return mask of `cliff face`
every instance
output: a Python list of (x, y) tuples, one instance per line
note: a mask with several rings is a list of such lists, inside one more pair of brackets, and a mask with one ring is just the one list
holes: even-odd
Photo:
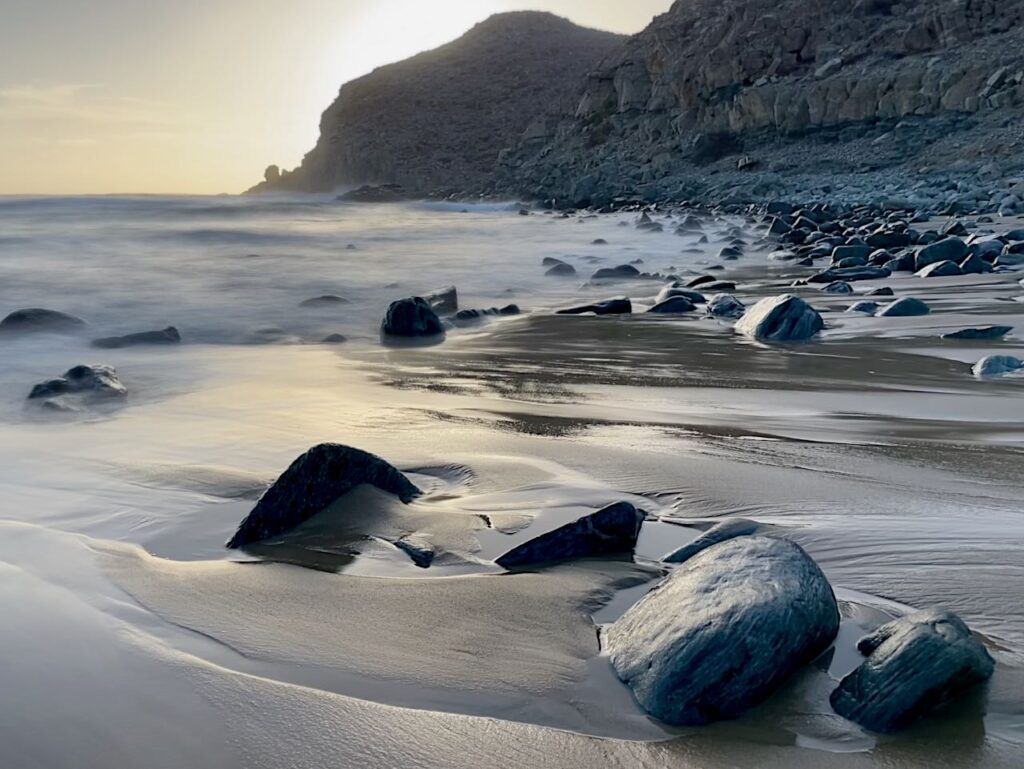
[(502, 154), (502, 176), (506, 187), (583, 204), (621, 195), (661, 196), (684, 193), (696, 170), (704, 179), (715, 170), (773, 166), (776, 170), (865, 170), (882, 164), (1003, 160), (1021, 161), (1020, 107), (1024, 101), (1024, 0), (678, 0), (671, 9), (602, 62), (587, 78), (575, 109), (536, 123), (514, 149)]
[(363, 184), (400, 184), (408, 193), (421, 195), (449, 190), (484, 189), (491, 183), (500, 150), (516, 142), (533, 119), (553, 109), (570, 109), (589, 70), (621, 44), (623, 37), (578, 26), (548, 13), (520, 12), (493, 16), (453, 43), (377, 70), (342, 87), (336, 100), (322, 115), (319, 142), (296, 170), (280, 174), (273, 170), (256, 190), (330, 191), (339, 187)]

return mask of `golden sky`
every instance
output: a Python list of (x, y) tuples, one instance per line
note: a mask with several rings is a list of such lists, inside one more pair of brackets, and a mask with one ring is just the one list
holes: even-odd
[(293, 168), (316, 141), (319, 115), (335, 96), (340, 85), (377, 67), (447, 42), (492, 13), (523, 9), (550, 10), (583, 25), (623, 32), (638, 32), (657, 14), (668, 10), (670, 0), (244, 0), (0, 0), (0, 194), (155, 193), (239, 192), (259, 180), (268, 163)]

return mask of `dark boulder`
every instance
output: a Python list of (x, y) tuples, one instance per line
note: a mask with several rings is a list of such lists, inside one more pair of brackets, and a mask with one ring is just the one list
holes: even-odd
[(342, 344), (348, 341), (347, 337), (341, 334), (336, 333), (328, 335), (321, 340), (321, 344)]
[(603, 268), (598, 270), (593, 274), (592, 279), (597, 280), (615, 280), (632, 279), (637, 277), (641, 274), (638, 269), (631, 265), (621, 265), (611, 268)]
[(880, 305), (878, 303), (870, 301), (858, 301), (846, 309), (846, 312), (851, 313), (864, 313), (874, 315), (878, 310)]
[(884, 625), (858, 642), (858, 650), (868, 658), (861, 666), (844, 678), (830, 698), (835, 712), (874, 732), (889, 733), (905, 728), (924, 716), (961, 696), (970, 689), (991, 677), (995, 664), (987, 651), (958, 616), (946, 610), (931, 609), (914, 613)]
[(960, 262), (968, 255), (969, 248), (959, 237), (949, 237), (924, 247), (916, 253), (914, 270), (919, 271), (932, 264), (945, 261)]
[(632, 313), (632, 308), (631, 301), (627, 298), (615, 298), (596, 303), (558, 310), (556, 314), (571, 315), (590, 313), (597, 315), (628, 314)]
[(300, 307), (313, 308), (324, 308), (337, 306), (342, 304), (346, 304), (350, 301), (337, 295), (322, 295), (324, 296), (315, 297), (305, 300), (300, 303)]
[(891, 287), (885, 286), (868, 291), (866, 295), (869, 296), (893, 296), (894, 292)]
[(603, 633), (604, 647), (619, 678), (631, 688), (643, 710), (670, 724), (698, 725), (737, 717), (766, 700), (795, 673), (827, 649), (838, 632), (840, 617), (833, 590), (815, 562), (794, 542), (758, 536), (745, 536), (713, 545), (687, 560)]
[(369, 484), (396, 496), (406, 504), (422, 493), (401, 472), (379, 457), (358, 449), (338, 444), (322, 444), (312, 448), (296, 459), (263, 495), (227, 544), (227, 548), (237, 548), (283, 534), (325, 509), (340, 497), (363, 484)]
[(891, 271), (885, 267), (867, 266), (860, 267), (836, 268), (825, 270), (812, 276), (807, 279), (809, 283), (830, 283), (838, 281), (852, 282), (866, 280), (876, 280), (891, 277)]
[(78, 331), (85, 325), (84, 321), (76, 317), (56, 311), (39, 308), (28, 308), (15, 311), (6, 316), (0, 323), (0, 334), (22, 334), (42, 332), (57, 333), (74, 333)]
[(710, 283), (715, 282), (717, 278), (711, 275), (701, 275), (689, 280), (684, 286), (688, 288), (695, 288)]
[(391, 302), (381, 326), (381, 331), (385, 336), (413, 338), (422, 337), (433, 337), (444, 334), (445, 329), (438, 316), (427, 301), (420, 297), (412, 297)]
[(833, 294), (848, 295), (854, 293), (853, 287), (848, 283), (844, 281), (835, 281), (825, 286), (822, 290), (823, 292)]
[(519, 545), (496, 559), (498, 565), (507, 569), (520, 568), (538, 564), (632, 552), (646, 514), (627, 502), (618, 502)]
[(938, 277), (945, 277), (958, 276), (963, 274), (958, 264), (952, 261), (942, 261), (932, 263), (918, 271), (916, 275), (923, 278)]
[(29, 401), (45, 401), (62, 398), (62, 396), (75, 396), (83, 403), (98, 401), (124, 400), (128, 394), (127, 389), (118, 377), (115, 369), (110, 366), (96, 364), (92, 365), (78, 365), (66, 371), (62, 377), (38, 384), (33, 387), (28, 397)]
[(650, 308), (647, 312), (661, 314), (680, 314), (695, 311), (695, 306), (692, 301), (682, 296), (673, 296), (659, 302)]
[(708, 301), (706, 311), (709, 316), (721, 319), (737, 320), (745, 314), (746, 310), (745, 305), (732, 295), (727, 293), (719, 293), (711, 297)]
[(546, 276), (555, 277), (575, 277), (577, 274), (576, 268), (571, 265), (563, 262), (559, 262), (548, 269), (545, 273)]
[(91, 346), (104, 349), (111, 349), (135, 346), (160, 345), (173, 345), (181, 343), (181, 338), (177, 328), (170, 326), (162, 330), (136, 333), (118, 337), (109, 337), (94, 340)]
[(809, 339), (824, 328), (824, 322), (819, 313), (803, 300), (793, 295), (788, 294), (761, 300), (746, 312), (736, 325), (736, 330), (749, 337), (762, 341), (784, 342), (789, 341), (799, 341)]
[(928, 315), (930, 312), (930, 307), (924, 302), (913, 297), (905, 297), (895, 301), (879, 310), (877, 314), (878, 317), (910, 317)]
[(942, 338), (948, 340), (992, 340), (1001, 338), (1013, 330), (1013, 326), (1003, 326), (997, 325), (974, 328), (968, 328), (953, 332), (943, 334)]

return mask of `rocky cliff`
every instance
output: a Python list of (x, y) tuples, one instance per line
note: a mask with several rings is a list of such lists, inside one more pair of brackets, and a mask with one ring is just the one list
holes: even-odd
[(491, 185), (499, 150), (515, 143), (533, 119), (547, 111), (572, 108), (587, 73), (624, 41), (619, 35), (583, 28), (549, 13), (520, 12), (495, 15), (448, 45), (381, 68), (342, 87), (338, 97), (322, 116), (319, 142), (295, 171), (280, 173), (272, 167), (258, 190), (326, 191), (365, 183), (401, 185), (409, 194), (420, 195), (483, 188)]
[(669, 11), (603, 61), (587, 78), (574, 109), (533, 122), (524, 138), (501, 156), (501, 184), (507, 189), (576, 204), (602, 204), (619, 195), (655, 199), (698, 195), (710, 190), (768, 196), (804, 174), (863, 174), (875, 185), (880, 170), (901, 167), (914, 174), (925, 174), (941, 167), (991, 175), (1008, 175), (1024, 161), (1021, 110), (1024, 99), (1024, 0), (678, 0)]

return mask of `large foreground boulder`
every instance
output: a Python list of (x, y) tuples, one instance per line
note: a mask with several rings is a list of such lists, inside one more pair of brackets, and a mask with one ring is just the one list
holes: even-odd
[(794, 673), (827, 649), (838, 632), (840, 617), (833, 590), (815, 562), (795, 542), (756, 536), (734, 539), (714, 545), (688, 560), (604, 632), (605, 645), (616, 673), (631, 688), (641, 706), (650, 714), (670, 724), (698, 725), (736, 717), (767, 699)]
[(807, 340), (824, 328), (824, 323), (820, 314), (801, 298), (788, 294), (761, 300), (746, 312), (736, 325), (736, 331), (758, 340), (779, 342)]
[(108, 337), (94, 340), (91, 346), (103, 349), (112, 349), (136, 346), (165, 345), (176, 345), (181, 343), (181, 337), (179, 332), (173, 325), (161, 330), (135, 333), (122, 336)]
[(381, 326), (382, 335), (392, 337), (415, 338), (434, 337), (444, 334), (445, 329), (437, 314), (428, 302), (420, 297), (412, 297), (391, 302)]
[(0, 334), (9, 335), (46, 332), (53, 333), (75, 333), (85, 325), (84, 321), (79, 318), (57, 311), (40, 308), (28, 308), (15, 311), (6, 316), (0, 323)]
[(516, 547), (496, 559), (496, 563), (506, 569), (520, 568), (537, 564), (632, 552), (646, 514), (627, 502), (618, 502), (571, 522)]
[(380, 457), (352, 447), (338, 444), (321, 444), (310, 449), (294, 461), (289, 467), (263, 495), (226, 545), (230, 548), (237, 548), (283, 534), (325, 509), (340, 497), (362, 484), (369, 484), (396, 496), (406, 504), (422, 492), (401, 472)]
[(990, 655), (959, 617), (951, 612), (939, 609), (932, 609), (914, 613), (884, 625), (860, 641), (857, 648), (869, 658), (843, 680), (831, 696), (831, 704), (837, 713), (873, 731), (885, 733), (905, 728), (921, 717), (955, 699), (972, 687), (988, 679), (993, 673), (994, 663)]

